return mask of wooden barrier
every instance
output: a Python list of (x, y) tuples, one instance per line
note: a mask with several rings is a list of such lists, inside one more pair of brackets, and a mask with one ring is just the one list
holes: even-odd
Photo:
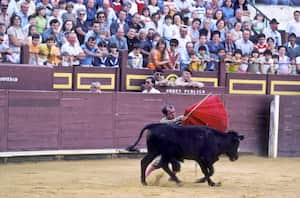
[(74, 90), (89, 90), (90, 88), (90, 84), (95, 81), (99, 81), (101, 84), (101, 89), (104, 90), (115, 91), (119, 90), (119, 68), (110, 68), (90, 67), (74, 67)]
[(42, 66), (24, 65), (6, 64), (4, 65), (0, 65), (0, 89), (8, 89), (31, 90), (51, 90), (52, 88), (53, 77), (52, 74), (52, 68)]
[(74, 67), (54, 67), (53, 70), (53, 87), (52, 85), (53, 90), (73, 90), (74, 85), (73, 78)]
[(229, 94), (248, 94), (265, 95), (267, 92), (267, 75), (257, 74), (249, 74), (231, 73), (227, 73), (226, 82), (226, 87)]
[[(158, 122), (162, 116), (161, 109), (164, 104), (175, 104), (178, 114), (182, 114), (187, 106), (200, 101), (206, 95), (144, 94), (131, 92), (106, 92), (99, 94), (84, 92), (55, 91), (47, 92), (30, 91), (0, 90), (0, 152), (17, 151), (51, 150), (72, 149), (118, 149), (124, 148), (134, 142), (143, 126), (152, 122)], [(272, 96), (248, 95), (222, 95), (220, 96), (228, 111), (229, 115), (229, 129), (238, 131), (245, 135), (245, 140), (241, 145), (241, 152), (251, 152), (264, 155), (267, 155), (268, 135), (269, 124), (268, 126), (269, 106)], [(300, 151), (300, 145), (293, 144), (293, 151)], [(293, 101), (294, 105), (299, 105), (299, 101), (294, 98)], [(145, 139), (144, 137), (140, 147), (145, 147)], [(288, 144), (285, 149), (285, 155), (289, 153)], [(289, 125), (290, 128), (296, 125)], [(286, 127), (283, 122), (282, 127)], [(290, 110), (289, 114), (294, 113)], [(289, 100), (286, 95), (287, 99), (286, 104)]]
[(268, 87), (267, 94), (272, 95), (300, 95), (300, 76), (286, 75), (268, 75)]

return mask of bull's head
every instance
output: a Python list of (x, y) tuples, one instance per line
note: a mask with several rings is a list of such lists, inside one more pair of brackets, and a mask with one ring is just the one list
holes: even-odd
[(228, 138), (229, 138), (228, 142), (229, 146), (228, 144), (228, 149), (226, 153), (226, 154), (232, 162), (233, 161), (234, 161), (238, 159), (238, 152), (240, 141), (244, 139), (244, 137), (243, 135), (239, 135), (238, 133), (233, 131), (229, 131), (228, 134)]

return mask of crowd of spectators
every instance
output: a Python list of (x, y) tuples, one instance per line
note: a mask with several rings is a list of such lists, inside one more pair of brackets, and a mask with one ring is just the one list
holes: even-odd
[[(258, 13), (252, 20), (248, 6), (247, 0), (124, 0), (1, 0), (0, 7), (0, 53), (2, 62), (20, 63), (20, 49), (22, 45), (28, 45), (30, 53), (30, 64), (53, 66), (59, 65), (70, 66), (119, 67), (119, 50), (128, 50), (128, 67), (135, 68), (183, 70), (187, 68), (192, 71), (214, 71), (218, 69), (220, 59), (224, 57), (227, 72), (294, 74), (300, 73), (300, 11), (295, 11), (293, 20), (287, 25), (285, 39), (278, 31), (278, 22), (275, 18), (267, 22), (263, 15)], [(288, 40), (284, 44), (283, 40)]]

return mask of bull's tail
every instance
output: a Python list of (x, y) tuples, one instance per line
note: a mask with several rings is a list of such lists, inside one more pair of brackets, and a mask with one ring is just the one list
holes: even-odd
[(139, 149), (135, 148), (137, 144), (138, 144), (141, 139), (143, 135), (144, 131), (150, 128), (151, 128), (151, 126), (155, 125), (153, 124), (148, 124), (150, 125), (146, 125), (141, 131), (138, 138), (134, 144), (126, 148), (127, 151), (135, 152), (139, 152)]

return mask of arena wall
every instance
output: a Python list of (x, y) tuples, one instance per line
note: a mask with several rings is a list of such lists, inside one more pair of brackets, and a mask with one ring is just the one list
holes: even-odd
[[(101, 94), (95, 94), (87, 92), (52, 91), (30, 91), (0, 90), (0, 152), (75, 149), (103, 149), (124, 148), (134, 142), (141, 128), (146, 124), (158, 121), (161, 117), (160, 109), (164, 104), (171, 103), (177, 106), (178, 113), (183, 112), (187, 106), (201, 100), (206, 95), (162, 94), (146, 94), (122, 92), (105, 92)], [(273, 96), (259, 95), (230, 95), (222, 94), (221, 97), (229, 113), (229, 129), (238, 131), (247, 137), (241, 146), (241, 152), (248, 152), (263, 155), (267, 155), (268, 145), (269, 115), (269, 107)], [(294, 111), (295, 107), (299, 106), (298, 96), (284, 96), (281, 101), (281, 107), (279, 149), (279, 156), (299, 156), (300, 147), (297, 143), (299, 136), (299, 124), (292, 121), (292, 116), (299, 121), (299, 113)], [(139, 147), (145, 147), (144, 139)]]

